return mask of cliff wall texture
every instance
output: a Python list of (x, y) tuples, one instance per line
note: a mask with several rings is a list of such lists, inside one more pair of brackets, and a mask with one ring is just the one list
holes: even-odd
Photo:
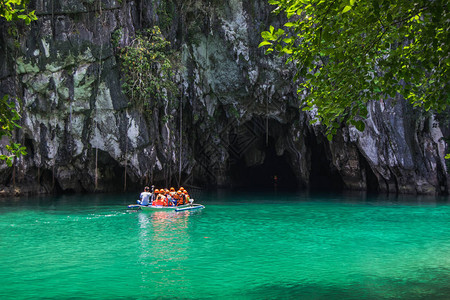
[[(310, 125), (313, 114), (300, 111), (301, 104), (292, 78), (293, 70), (279, 58), (265, 55), (258, 47), (261, 32), (270, 24), (278, 22), (266, 0), (229, 0), (225, 1), (203, 0), (116, 1), (110, 0), (38, 0), (31, 3), (39, 19), (28, 27), (16, 27), (20, 35), (10, 35), (10, 24), (2, 23), (3, 30), (0, 34), (0, 94), (15, 95), (23, 100), (21, 128), (15, 132), (15, 139), (27, 147), (28, 155), (15, 161), (14, 169), (1, 165), (0, 179), (4, 193), (18, 192), (27, 193), (116, 191), (138, 189), (149, 182), (166, 185), (189, 184), (203, 186), (270, 186), (277, 177), (277, 184), (302, 188), (340, 188), (398, 193), (440, 194), (448, 192), (449, 179), (444, 158), (446, 146), (439, 124), (434, 115), (409, 106), (401, 98), (375, 102), (368, 104), (369, 116), (363, 133), (352, 127), (342, 127), (331, 143), (324, 137), (320, 124)], [(112, 41), (114, 32), (121, 31), (119, 43), (123, 46), (129, 44), (136, 31), (158, 25), (180, 58), (180, 67), (174, 79), (181, 93), (175, 99), (158, 102), (150, 115), (132, 103), (122, 92), (123, 77)]]

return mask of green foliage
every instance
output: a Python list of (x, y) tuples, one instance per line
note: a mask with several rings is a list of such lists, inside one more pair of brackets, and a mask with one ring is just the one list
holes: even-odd
[(15, 127), (20, 128), (20, 126), (15, 122), (20, 119), (20, 115), (18, 113), (14, 102), (10, 101), (9, 95), (5, 95), (0, 101), (0, 138), (4, 136), (11, 136), (11, 133)]
[(6, 149), (12, 154), (10, 155), (0, 155), (0, 160), (4, 160), (9, 167), (11, 167), (13, 164), (15, 158), (27, 154), (26, 149), (26, 147), (22, 147), (20, 144), (14, 143), (11, 145), (6, 145)]
[(31, 23), (31, 21), (37, 20), (37, 18), (34, 11), (29, 12), (26, 6), (29, 1), (25, 0), (0, 0), (0, 17), (2, 17), (9, 21), (23, 20), (27, 25)]
[[(12, 101), (10, 101), (9, 96), (5, 95), (4, 97), (0, 99), (0, 139), (6, 136), (12, 138), (12, 133), (15, 128), (22, 128), (16, 123), (20, 118), (20, 116), (16, 109), (16, 104)], [(12, 166), (14, 158), (22, 155), (26, 155), (25, 147), (21, 147), (20, 144), (13, 143), (12, 145), (6, 145), (6, 149), (11, 155), (0, 155), (0, 160), (6, 161), (7, 165)]]
[[(23, 20), (28, 26), (33, 21), (38, 19), (35, 15), (35, 11), (28, 11), (27, 7), (28, 1), (26, 0), (0, 0), (0, 17), (4, 18), (9, 22)], [(0, 99), (0, 139), (7, 135), (11, 140), (13, 130), (21, 127), (16, 123), (20, 118), (20, 116), (16, 109), (15, 101), (10, 101), (9, 94)], [(7, 165), (11, 167), (15, 158), (27, 154), (24, 147), (17, 143), (13, 143), (10, 145), (6, 145), (6, 149), (9, 153), (9, 155), (0, 155), (0, 160), (5, 161)], [(8, 34), (15, 39), (15, 46), (18, 47), (18, 34), (16, 26), (10, 26), (8, 29)]]
[(318, 119), (327, 127), (327, 134), (332, 136), (335, 132), (336, 125), (345, 122), (350, 123), (360, 130), (364, 130), (364, 122), (359, 118), (367, 116), (366, 103), (370, 100), (382, 100), (400, 95), (407, 99), (415, 106), (421, 106), (426, 110), (443, 111), (450, 103), (449, 89), (450, 43), (449, 39), (450, 25), (449, 2), (444, 0), (335, 0), (331, 1), (319, 0), (269, 0), (269, 4), (276, 5), (275, 12), (285, 14), (289, 21), (281, 28), (277, 29), (272, 26), (261, 34), (263, 39), (259, 47), (267, 47), (267, 53), (275, 53), (286, 56), (287, 62), (295, 63), (297, 70), (296, 79), (300, 79), (298, 93), (306, 94), (303, 110), (317, 110)]
[[(170, 97), (178, 95), (178, 88), (172, 79), (177, 69), (177, 56), (169, 50), (170, 42), (163, 37), (159, 28), (156, 26), (150, 29), (147, 29), (137, 34), (132, 40), (128, 46), (122, 47), (117, 47), (121, 69), (124, 78), (124, 82), (122, 86), (124, 92), (134, 104), (150, 112), (158, 100), (164, 100)], [(113, 41), (117, 46), (121, 33), (119, 30), (113, 37)]]

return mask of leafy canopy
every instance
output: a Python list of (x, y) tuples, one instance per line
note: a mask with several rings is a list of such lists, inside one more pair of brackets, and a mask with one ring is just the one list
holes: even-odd
[(29, 1), (27, 0), (0, 0), (0, 17), (4, 18), (8, 21), (23, 20), (28, 26), (33, 20), (37, 20), (37, 18), (34, 11), (28, 11), (26, 6)]
[(449, 2), (444, 0), (269, 0), (269, 4), (276, 5), (274, 12), (286, 14), (288, 21), (280, 29), (272, 26), (261, 34), (263, 39), (259, 47), (267, 47), (267, 53), (275, 53), (286, 56), (288, 62), (295, 63), (297, 71), (296, 79), (299, 79), (298, 93), (304, 97), (304, 110), (316, 110), (319, 121), (327, 127), (329, 140), (343, 121), (354, 125), (361, 131), (365, 128), (361, 118), (367, 116), (366, 103), (370, 100), (382, 101), (388, 97), (402, 96), (416, 106), (421, 106), (426, 110), (443, 111), (450, 103), (449, 89), (450, 43), (450, 23)]

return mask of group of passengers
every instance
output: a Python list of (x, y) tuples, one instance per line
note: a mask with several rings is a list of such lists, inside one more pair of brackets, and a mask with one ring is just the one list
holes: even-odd
[(136, 202), (141, 205), (168, 206), (177, 206), (191, 203), (190, 202), (190, 197), (187, 191), (181, 186), (177, 191), (172, 187), (169, 189), (155, 189), (153, 185), (151, 191), (147, 185), (144, 190), (140, 195), (140, 199)]

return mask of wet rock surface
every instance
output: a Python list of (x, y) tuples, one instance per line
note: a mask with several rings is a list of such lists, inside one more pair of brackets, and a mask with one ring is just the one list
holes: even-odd
[[(304, 188), (366, 190), (394, 193), (413, 193), (436, 194), (448, 192), (449, 179), (444, 158), (446, 146), (439, 124), (434, 115), (412, 108), (401, 99), (394, 101), (375, 101), (368, 105), (369, 115), (364, 133), (352, 127), (342, 127), (332, 141), (327, 141), (320, 124), (310, 125), (312, 115), (301, 111), (301, 104), (292, 78), (293, 69), (280, 58), (266, 55), (258, 46), (261, 32), (271, 23), (283, 22), (274, 16), (265, 0), (192, 1), (163, 1), (159, 3), (127, 1), (55, 1), (52, 6), (41, 1), (33, 1), (39, 20), (27, 28), (22, 28), (18, 48), (4, 31), (1, 35), (0, 94), (17, 95), (23, 102), (21, 129), (15, 133), (18, 141), (27, 146), (28, 155), (16, 161), (14, 169), (2, 166), (0, 179), (4, 187), (3, 194), (19, 193), (82, 192), (135, 190), (150, 182), (165, 185), (192, 185), (206, 187), (271, 186), (275, 183), (281, 186)], [(150, 116), (131, 104), (121, 91), (121, 74), (111, 41), (111, 35), (119, 28), (123, 33), (121, 43), (126, 45), (136, 30), (159, 24), (181, 57), (183, 67), (176, 78), (181, 93), (174, 105), (160, 104)]]

